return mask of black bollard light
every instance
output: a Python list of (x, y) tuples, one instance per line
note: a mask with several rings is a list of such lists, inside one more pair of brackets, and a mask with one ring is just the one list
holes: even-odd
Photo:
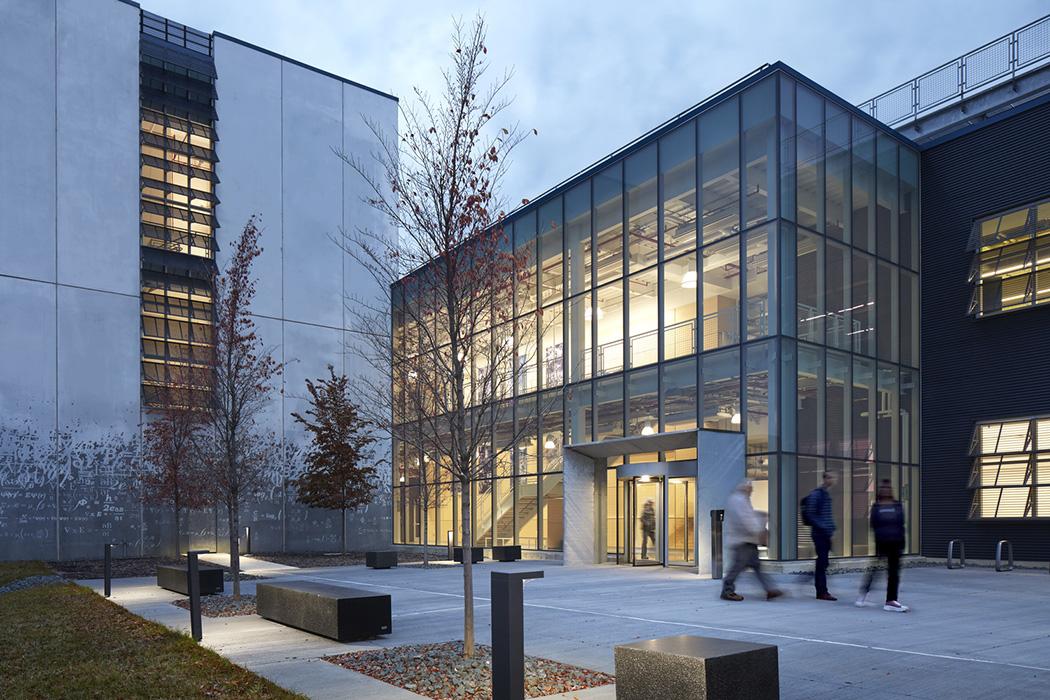
[(104, 545), (104, 594), (107, 599), (111, 596), (112, 560), (112, 552), (113, 544), (108, 543)]
[(209, 550), (192, 550), (187, 553), (188, 559), (188, 583), (191, 624), (191, 635), (196, 642), (201, 642), (202, 636), (200, 589), (198, 555), (209, 552)]
[(491, 583), (492, 608), (491, 617), (492, 647), (492, 700), (524, 700), (524, 638), (523, 615), (523, 584), (525, 579), (543, 578), (543, 571), (525, 572), (491, 572)]
[(723, 579), (724, 570), (723, 535), (724, 515), (724, 510), (713, 510), (710, 512), (711, 520), (711, 542), (710, 546), (711, 558), (711, 579)]

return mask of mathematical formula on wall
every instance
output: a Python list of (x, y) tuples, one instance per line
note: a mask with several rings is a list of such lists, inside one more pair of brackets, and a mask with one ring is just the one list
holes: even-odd
[[(173, 545), (171, 509), (143, 506), (141, 495), (141, 448), (138, 433), (100, 431), (96, 425), (87, 430), (75, 425), (61, 431), (43, 430), (26, 421), (0, 423), (0, 560), (99, 558), (103, 542), (123, 543), (128, 554), (160, 555)], [(259, 494), (241, 507), (241, 526), (253, 527), (253, 547), (258, 551), (283, 549), (290, 545), (306, 551), (320, 550), (339, 543), (339, 513), (308, 508), (295, 502), (294, 488), (289, 483), (302, 469), (301, 463), (286, 460), (267, 466)], [(347, 516), (351, 544), (359, 548), (384, 545), (390, 542), (390, 487), (384, 484), (373, 503)], [(184, 516), (183, 537), (205, 542), (212, 538), (223, 549), (218, 539), (228, 535), (225, 514), (213, 508)], [(300, 455), (302, 451), (288, 448), (286, 454)]]

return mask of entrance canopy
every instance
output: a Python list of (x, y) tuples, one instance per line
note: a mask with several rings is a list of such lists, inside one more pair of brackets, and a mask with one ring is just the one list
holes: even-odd
[(625, 454), (647, 453), (690, 448), (696, 448), (698, 443), (697, 430), (686, 430), (645, 436), (632, 436), (621, 438), (610, 438), (599, 441), (570, 445), (566, 448), (594, 459), (602, 459)]

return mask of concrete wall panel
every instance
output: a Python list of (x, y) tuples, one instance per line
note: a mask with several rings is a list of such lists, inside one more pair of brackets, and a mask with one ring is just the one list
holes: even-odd
[(139, 298), (60, 286), (58, 290), (58, 423), (63, 445), (63, 467), (58, 475), (61, 556), (65, 558), (98, 557), (100, 541), (131, 542), (137, 549), (141, 514), (137, 487), (140, 384), (139, 375)]
[(255, 262), (255, 270), (258, 281), (253, 313), (278, 318), (282, 316), (282, 149), (281, 60), (220, 37), (215, 38), (216, 89), (221, 98), (216, 101), (218, 142), (217, 147), (219, 184), (216, 192), (221, 204), (216, 209), (220, 226), (218, 263), (224, 264), (237, 237), (250, 216), (258, 215), (262, 234), (260, 242), (263, 252)]
[(0, 195), (0, 252), (0, 273), (40, 280), (55, 281), (55, 5), (51, 2), (23, 2), (19, 0), (3, 0), (0, 5), (0, 65), (4, 66), (4, 93), (8, 98), (0, 100)]
[(55, 435), (55, 379), (56, 375), (55, 340), (55, 286), (47, 283), (0, 277), (0, 373), (0, 560), (54, 556), (55, 548), (55, 497), (54, 480), (57, 467)]
[(342, 147), (342, 100), (341, 83), (323, 75), (286, 62), (283, 69), (284, 216), (285, 318), (334, 327), (342, 327), (342, 266), (340, 248), (328, 238), (339, 235), (343, 215), (341, 162), (332, 150)]
[(698, 471), (696, 516), (698, 521), (699, 571), (701, 575), (711, 574), (711, 510), (724, 510), (728, 497), (746, 475), (744, 434), (701, 430), (698, 433)]
[(59, 0), (57, 24), (57, 187), (58, 191), (57, 242), (58, 282), (126, 294), (139, 294), (139, 11), (128, 4), (106, 1)]

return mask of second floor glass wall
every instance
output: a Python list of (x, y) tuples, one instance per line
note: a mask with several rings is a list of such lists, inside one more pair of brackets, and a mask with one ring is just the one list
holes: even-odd
[[(769, 555), (787, 559), (808, 556), (805, 530), (795, 522), (794, 505), (826, 469), (842, 472), (842, 528), (833, 547), (836, 555), (864, 554), (870, 543), (860, 529), (878, 479), (889, 473), (908, 498), (918, 497), (918, 159), (908, 145), (821, 91), (780, 71), (769, 75), (724, 98), (569, 187), (515, 215), (508, 228), (515, 248), (533, 261), (516, 285), (515, 315), (543, 317), (534, 333), (515, 337), (526, 373), (517, 380), (511, 410), (523, 416), (543, 405), (544, 416), (534, 432), (502, 458), (507, 478), (560, 472), (560, 446), (620, 437), (698, 428), (743, 433), (747, 452), (747, 474), (763, 483), (764, 502), (755, 505), (782, 519)], [(630, 461), (696, 459), (694, 449), (626, 457)]]

